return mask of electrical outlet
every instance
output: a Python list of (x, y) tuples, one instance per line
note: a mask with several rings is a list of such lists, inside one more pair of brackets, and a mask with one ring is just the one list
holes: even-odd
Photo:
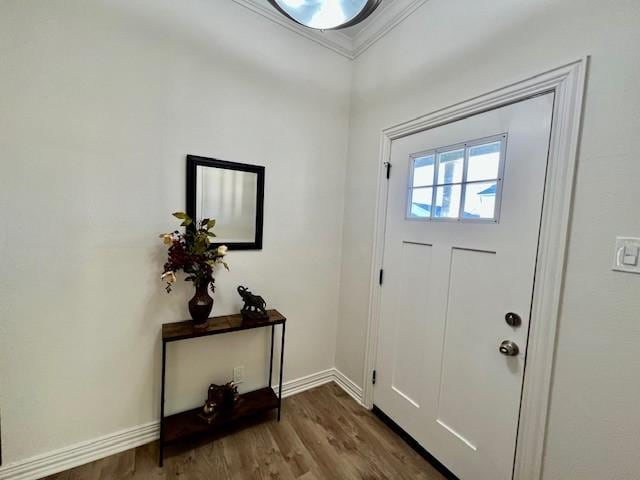
[(244, 380), (245, 373), (244, 366), (238, 366), (233, 368), (233, 380), (235, 384), (239, 384), (243, 382)]

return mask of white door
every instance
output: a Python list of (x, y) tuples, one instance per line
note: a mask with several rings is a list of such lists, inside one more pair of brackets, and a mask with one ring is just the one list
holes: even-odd
[[(506, 480), (512, 477), (543, 196), (552, 116), (553, 94), (546, 94), (416, 134), (392, 142), (384, 254), (381, 316), (373, 403), (397, 423), (461, 480)], [(511, 326), (505, 318), (510, 312), (521, 318), (521, 325)]]

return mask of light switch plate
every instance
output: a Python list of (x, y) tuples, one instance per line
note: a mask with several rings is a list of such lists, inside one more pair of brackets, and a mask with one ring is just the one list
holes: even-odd
[(616, 241), (613, 266), (612, 270), (633, 273), (640, 273), (640, 238), (630, 237), (617, 237)]

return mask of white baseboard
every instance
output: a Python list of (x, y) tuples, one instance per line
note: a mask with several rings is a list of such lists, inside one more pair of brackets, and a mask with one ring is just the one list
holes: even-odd
[[(323, 371), (322, 371), (283, 383), (283, 393), (282, 391), (283, 398), (290, 396), (333, 381), (335, 377), (334, 373), (335, 369), (328, 369)], [(278, 393), (278, 387), (276, 384), (273, 388), (276, 393)]]
[(21, 461), (0, 467), (0, 480), (34, 480), (103, 458), (156, 440), (159, 435), (159, 422), (155, 421), (147, 424), (116, 432), (88, 441), (43, 454)]
[(357, 403), (364, 407), (363, 398), (363, 389), (354, 382), (340, 371), (334, 368), (333, 371), (334, 376), (333, 381), (352, 397)]
[[(363, 389), (355, 384), (353, 381), (336, 368), (332, 368), (287, 382), (283, 384), (283, 398), (290, 396), (333, 381), (347, 393), (357, 402), (364, 407), (363, 398)], [(277, 394), (277, 386), (273, 386), (274, 390)]]
[[(0, 480), (36, 480), (118, 453), (152, 442), (159, 438), (159, 422), (155, 421), (150, 423), (123, 430), (97, 438), (0, 467)], [(362, 389), (337, 369), (332, 368), (283, 383), (283, 397), (287, 397), (333, 381), (358, 402), (362, 405)]]

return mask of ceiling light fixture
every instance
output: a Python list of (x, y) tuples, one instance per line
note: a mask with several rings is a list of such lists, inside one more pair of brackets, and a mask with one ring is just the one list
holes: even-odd
[(364, 20), (378, 7), (382, 0), (268, 0), (277, 10), (290, 19), (297, 23), (310, 28), (321, 30), (341, 29), (358, 24)]

